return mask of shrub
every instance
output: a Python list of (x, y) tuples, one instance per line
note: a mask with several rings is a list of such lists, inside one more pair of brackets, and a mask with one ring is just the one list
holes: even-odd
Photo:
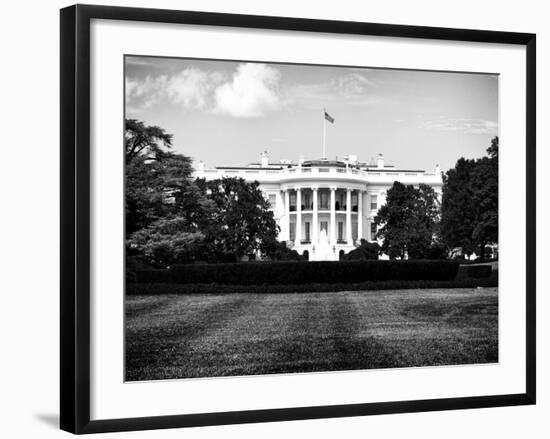
[(361, 238), (361, 245), (344, 256), (344, 261), (355, 260), (377, 260), (380, 252), (380, 246), (375, 242), (369, 242)]
[(306, 259), (296, 251), (287, 247), (286, 243), (282, 242), (275, 242), (267, 255), (271, 260), (282, 261), (302, 261)]
[[(318, 283), (322, 284), (349, 283), (369, 281), (392, 280), (450, 280), (456, 276), (459, 264), (453, 261), (407, 260), (403, 261), (350, 261), (330, 262), (326, 261), (312, 262), (296, 262), (292, 261), (276, 262), (231, 263), (199, 265), (175, 265), (170, 270), (172, 283), (214, 283), (228, 285), (298, 284)], [(159, 282), (170, 282), (161, 275)], [(157, 275), (147, 274), (152, 278)]]
[(447, 259), (449, 253), (446, 246), (444, 244), (440, 243), (433, 243), (429, 248), (427, 251), (427, 259), (437, 260), (438, 259)]
[(489, 265), (465, 265), (460, 267), (460, 276), (467, 278), (487, 278), (491, 276), (492, 271), (492, 267)]

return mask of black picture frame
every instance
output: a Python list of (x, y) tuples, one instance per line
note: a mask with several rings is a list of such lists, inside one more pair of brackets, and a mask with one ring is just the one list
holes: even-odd
[[(535, 162), (536, 130), (536, 34), (352, 22), (184, 11), (81, 5), (61, 9), (60, 31), (61, 139), (61, 266), (60, 379), (60, 425), (62, 429), (76, 434), (152, 429), (339, 417), (536, 404), (535, 273), (536, 259), (536, 185)], [(526, 221), (526, 389), (525, 393), (487, 396), (291, 408), (215, 413), (188, 414), (120, 419), (90, 420), (90, 133), (90, 23), (92, 19), (121, 20), (296, 31), (445, 40), (522, 45), (526, 47)]]

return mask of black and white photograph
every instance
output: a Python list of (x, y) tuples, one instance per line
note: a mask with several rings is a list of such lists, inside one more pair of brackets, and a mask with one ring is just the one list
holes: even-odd
[(545, 84), (550, 68), (550, 28), (544, 2), (465, 1), (452, 5), (433, 0), (378, 2), (323, 2), (231, 0), (93, 0), (83, 3), (31, 1), (6, 3), (3, 12), (3, 115), (5, 140), (2, 173), (2, 355), (2, 437), (52, 439), (77, 435), (166, 439), (395, 438), (408, 439), (547, 438), (550, 383), (544, 376), (550, 353), (547, 289), (550, 284), (550, 228), (548, 131), (550, 88)]
[(345, 66), (269, 63), (256, 61), (179, 58), (126, 55), (124, 59), (125, 237), (125, 381), (136, 381), (421, 367), (452, 367), (499, 362), (498, 225), (499, 74)]

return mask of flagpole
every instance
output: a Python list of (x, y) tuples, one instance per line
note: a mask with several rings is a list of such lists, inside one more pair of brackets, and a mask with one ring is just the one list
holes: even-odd
[(326, 111), (324, 107), (323, 110), (323, 154), (322, 158), (325, 159), (326, 159), (326, 120), (325, 113)]

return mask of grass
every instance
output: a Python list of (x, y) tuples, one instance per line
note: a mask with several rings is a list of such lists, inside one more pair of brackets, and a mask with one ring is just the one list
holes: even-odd
[(152, 295), (126, 296), (126, 377), (129, 381), (180, 378), (403, 367), (487, 363), (498, 362), (498, 301), (497, 288), (463, 289), (396, 290), (363, 292), (258, 294)]

